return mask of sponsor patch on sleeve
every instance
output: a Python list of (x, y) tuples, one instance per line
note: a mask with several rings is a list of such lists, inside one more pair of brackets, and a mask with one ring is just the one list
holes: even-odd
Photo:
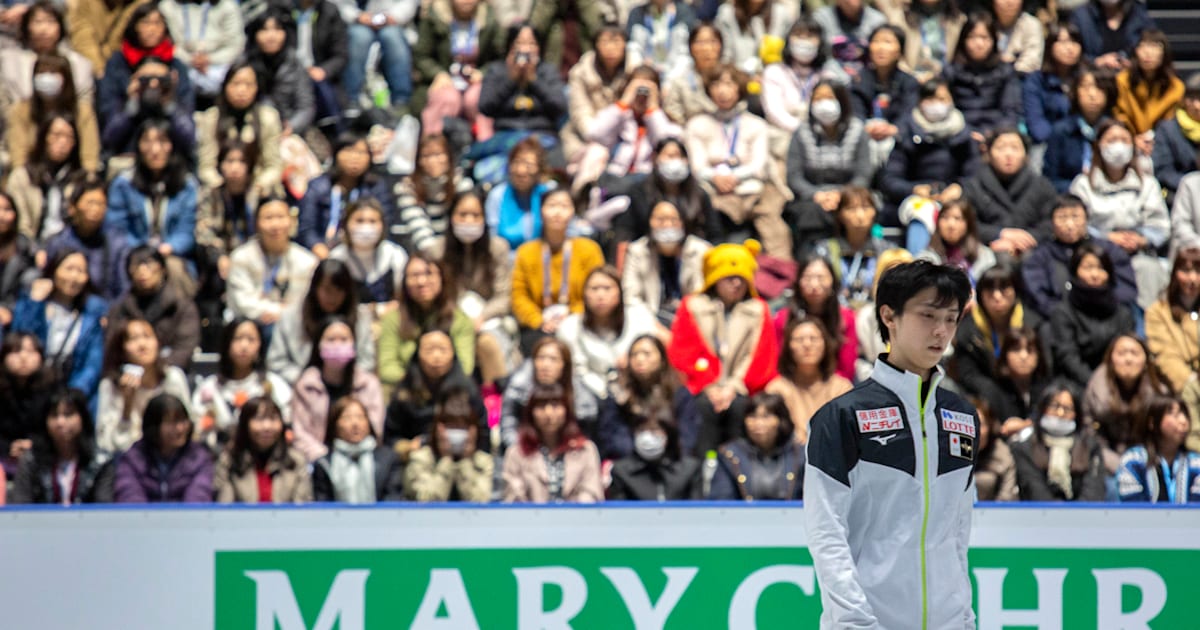
[(941, 416), (942, 428), (946, 431), (960, 434), (974, 438), (976, 434), (974, 418), (971, 414), (967, 414), (946, 409), (941, 409)]
[(877, 409), (856, 411), (857, 422), (860, 433), (870, 433), (892, 431), (904, 428), (899, 407), (888, 407)]

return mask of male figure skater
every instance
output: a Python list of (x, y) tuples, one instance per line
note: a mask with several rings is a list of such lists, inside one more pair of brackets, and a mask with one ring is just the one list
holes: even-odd
[(967, 555), (975, 488), (973, 475), (979, 422), (974, 409), (959, 396), (937, 386), (944, 375), (938, 364), (961, 319), (971, 291), (968, 277), (959, 269), (918, 260), (892, 268), (883, 275), (877, 289), (876, 314), (882, 339), (890, 344), (890, 352), (879, 356), (870, 379), (821, 408), (811, 419), (803, 493), (808, 543), (820, 585), (823, 608), (821, 629), (943, 630), (975, 627)]

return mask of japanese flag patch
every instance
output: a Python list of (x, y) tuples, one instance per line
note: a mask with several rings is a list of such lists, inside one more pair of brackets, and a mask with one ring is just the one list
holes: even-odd
[(941, 409), (941, 421), (943, 430), (954, 433), (960, 434), (972, 438), (976, 437), (976, 431), (974, 417), (970, 414), (952, 411), (947, 409)]
[(968, 437), (955, 433), (949, 433), (949, 452), (951, 456), (968, 460), (973, 460), (973, 438)]
[(903, 422), (899, 407), (889, 407), (877, 409), (856, 411), (857, 422), (860, 433), (872, 433), (898, 430), (903, 428)]

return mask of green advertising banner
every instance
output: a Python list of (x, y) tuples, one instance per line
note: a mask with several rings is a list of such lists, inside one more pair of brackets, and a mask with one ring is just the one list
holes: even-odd
[[(810, 556), (803, 548), (704, 548), (354, 550), (350, 551), (217, 552), (215, 574), (215, 627), (224, 630), (261, 630), (457, 629), (578, 628), (583, 629), (816, 628), (821, 608)], [(1127, 550), (973, 549), (970, 554), (980, 628), (1198, 628), (1195, 595), (1200, 586), (1194, 567), (1200, 566), (1199, 551)]]

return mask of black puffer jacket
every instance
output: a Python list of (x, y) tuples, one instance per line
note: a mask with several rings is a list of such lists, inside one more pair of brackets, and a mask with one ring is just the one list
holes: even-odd
[(963, 113), (969, 127), (978, 131), (985, 131), (1002, 127), (1015, 127), (1023, 113), (1023, 99), (1021, 81), (1011, 64), (1002, 63), (992, 68), (970, 65), (948, 64), (943, 71), (956, 107)]
[(1095, 369), (1102, 363), (1104, 355), (1113, 338), (1121, 333), (1134, 331), (1135, 325), (1133, 315), (1127, 307), (1117, 303), (1111, 286), (1102, 292), (1086, 289), (1074, 278), (1073, 287), (1063, 301), (1058, 304), (1051, 316), (1050, 341), (1056, 374), (1065, 377), (1082, 389), (1087, 383)]
[(1051, 211), (1056, 201), (1057, 192), (1050, 181), (1027, 166), (1007, 181), (1001, 179), (992, 167), (980, 168), (976, 174), (962, 183), (964, 194), (976, 211), (980, 238), (986, 244), (997, 239), (1003, 228), (1019, 228), (1029, 232), (1040, 242), (1051, 236)]

